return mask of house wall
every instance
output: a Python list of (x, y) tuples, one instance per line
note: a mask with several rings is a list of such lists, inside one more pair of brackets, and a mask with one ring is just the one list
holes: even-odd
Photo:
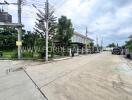
[(91, 40), (85, 38), (80, 36), (81, 35), (74, 34), (72, 38), (72, 42), (82, 43), (83, 44), (88, 44), (92, 42)]
[(0, 22), (10, 22), (11, 24), (12, 20), (12, 16), (10, 15), (6, 12), (0, 12)]

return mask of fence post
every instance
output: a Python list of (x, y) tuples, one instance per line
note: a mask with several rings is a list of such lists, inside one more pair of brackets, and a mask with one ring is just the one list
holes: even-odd
[(83, 47), (82, 49), (82, 55), (83, 53)]
[(77, 47), (77, 55), (79, 55), (79, 49)]
[(72, 52), (70, 47), (69, 52), (69, 56), (71, 57), (72, 56)]

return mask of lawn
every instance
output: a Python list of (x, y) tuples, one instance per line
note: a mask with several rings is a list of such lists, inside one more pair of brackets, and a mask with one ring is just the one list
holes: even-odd
[(13, 56), (15, 52), (13, 51), (3, 51), (3, 58), (12, 58), (12, 56)]

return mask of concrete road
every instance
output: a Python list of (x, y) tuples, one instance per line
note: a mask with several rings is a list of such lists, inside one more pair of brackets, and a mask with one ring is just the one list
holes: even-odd
[[(21, 61), (17, 62), (12, 60), (11, 64), (16, 67), (25, 66), (26, 68), (26, 72), (30, 75), (31, 79), (25, 74), (23, 70), (19, 70), (16, 72), (9, 73), (8, 78), (4, 78), (4, 69), (8, 66), (2, 66), (6, 64), (5, 63), (0, 66), (1, 70), (1, 77), (4, 79), (0, 79), (0, 100), (39, 100), (44, 99), (42, 95), (34, 85), (34, 83), (30, 80), (32, 79), (38, 86), (44, 94), (48, 99), (49, 100), (132, 100), (132, 69), (131, 62), (125, 59), (121, 56), (116, 55), (112, 55), (108, 52), (103, 52), (105, 53), (76, 57), (72, 59), (64, 60), (56, 62), (45, 64), (37, 62), (25, 62)], [(15, 81), (16, 83), (17, 84), (11, 86)], [(31, 91), (36, 91), (35, 93)], [(18, 99), (19, 98), (17, 97), (21, 98), (23, 99)], [(17, 99), (13, 99), (16, 97)]]
[(91, 55), (76, 57), (72, 59), (47, 64), (30, 67), (27, 68), (27, 71), (33, 79), (39, 86), (43, 92), (47, 97), (50, 100), (132, 100), (132, 69), (130, 64), (127, 60), (120, 56), (116, 55), (111, 55), (111, 53), (107, 52), (104, 53)]

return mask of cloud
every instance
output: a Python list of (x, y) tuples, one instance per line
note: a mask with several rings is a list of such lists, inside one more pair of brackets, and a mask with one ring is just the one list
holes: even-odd
[[(132, 9), (132, 0), (53, 0), (49, 0), (52, 6), (53, 5), (55, 9), (55, 15), (58, 17), (62, 16), (60, 15), (65, 15), (69, 18), (72, 19), (73, 25), (75, 29), (75, 31), (77, 31), (83, 34), (85, 34), (86, 25), (88, 27), (89, 31), (89, 36), (95, 39), (96, 39), (96, 36), (101, 37), (99, 38), (103, 37), (105, 42), (104, 44), (106, 45), (112, 42), (113, 41), (120, 42), (118, 43), (123, 44), (125, 40), (126, 41), (128, 36), (132, 33)], [(35, 14), (36, 12), (34, 8), (30, 6), (24, 6), (22, 16), (23, 16), (22, 21), (24, 24), (26, 29), (31, 31), (34, 26), (34, 24), (36, 16)], [(15, 6), (9, 6), (9, 11), (13, 16), (13, 21), (16, 22), (17, 22), (17, 10)], [(44, 3), (44, 1), (38, 0), (26, 0), (28, 5), (36, 2), (38, 5), (38, 7), (42, 6)], [(18, 0), (6, 0), (9, 2), (15, 2)]]

